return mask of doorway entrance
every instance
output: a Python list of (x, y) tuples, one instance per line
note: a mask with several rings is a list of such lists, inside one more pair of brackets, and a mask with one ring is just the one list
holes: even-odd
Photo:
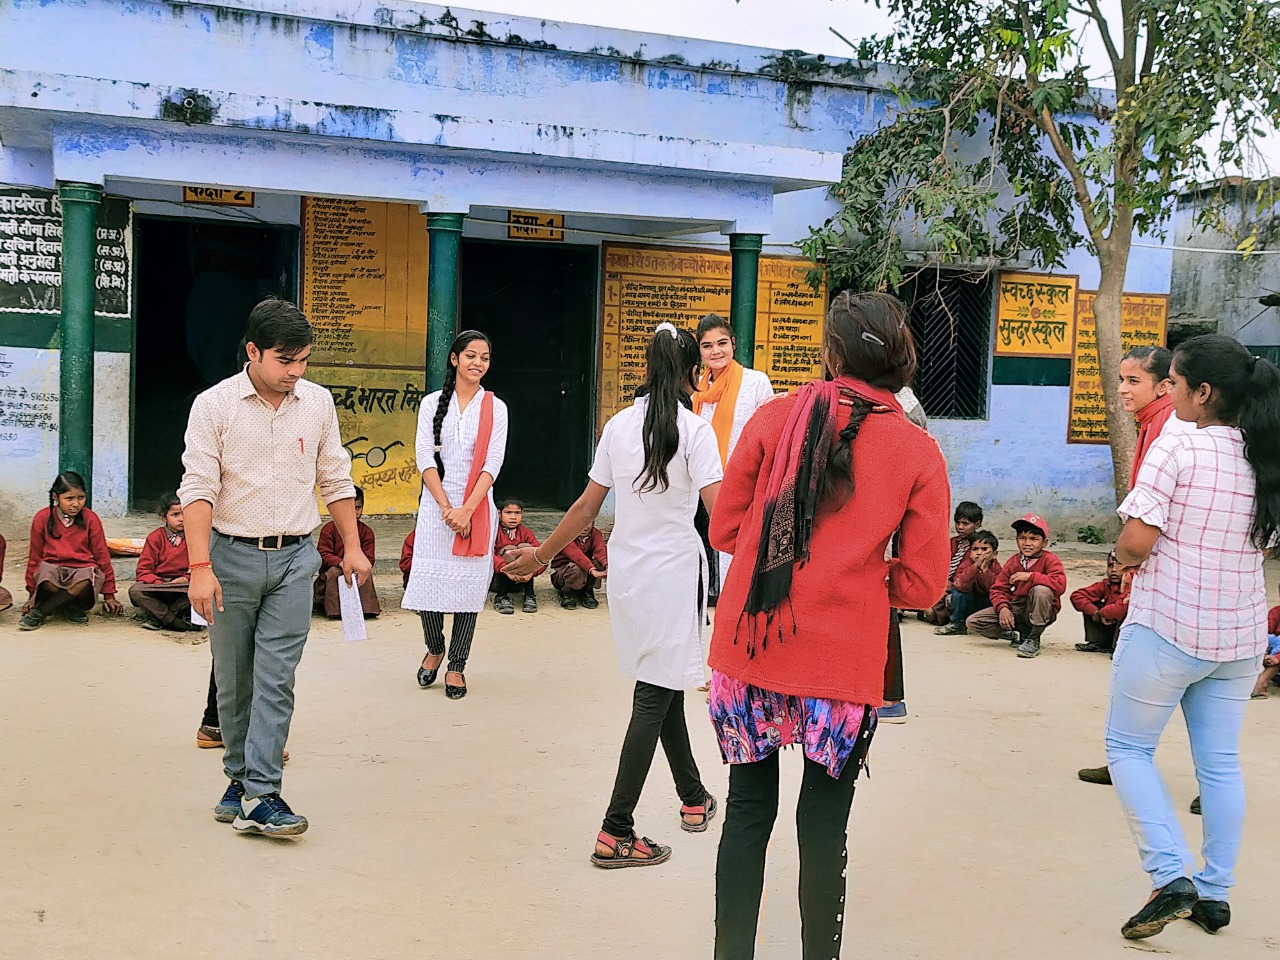
[(497, 493), (521, 498), (529, 506), (567, 509), (585, 485), (595, 417), (593, 364), (597, 284), (598, 250), (593, 247), (473, 240), (463, 240), (460, 309), (461, 327), (484, 331), (493, 340), (492, 365), (484, 384), (508, 405), (509, 435), (504, 468), (497, 482)]
[(181, 479), (183, 442), (190, 407), (197, 394), (239, 370), (239, 349), (249, 311), (267, 293), (292, 298), (295, 292), (296, 230), (203, 221), (139, 218), (137, 225), (137, 308), (133, 373), (132, 459), (130, 501), (133, 509), (150, 510), (163, 492), (175, 490)]

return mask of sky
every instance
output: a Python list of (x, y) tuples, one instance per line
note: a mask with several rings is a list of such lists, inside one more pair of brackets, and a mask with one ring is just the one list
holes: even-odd
[[(776, 49), (799, 48), (811, 53), (848, 56), (852, 50), (831, 28), (852, 41), (889, 30), (891, 19), (870, 0), (739, 0), (640, 0), (636, 2), (604, 2), (600, 0), (461, 0), (462, 8), (728, 42)], [(1084, 55), (1091, 84), (1112, 87), (1111, 71), (1102, 45), (1095, 30), (1086, 30)], [(1272, 134), (1263, 145), (1263, 160), (1272, 174), (1280, 173), (1280, 135)], [(1114, 24), (1120, 17), (1120, 0), (1099, 0), (1104, 13)], [(1253, 175), (1264, 175), (1268, 170), (1258, 166)]]

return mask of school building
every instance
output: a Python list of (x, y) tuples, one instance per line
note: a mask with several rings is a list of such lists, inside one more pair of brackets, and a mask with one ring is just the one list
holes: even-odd
[[(323, 0), (133, 0), (0, 0), (0, 526), (25, 526), (60, 466), (91, 472), (93, 506), (106, 517), (144, 508), (178, 482), (186, 414), (196, 393), (234, 371), (247, 310), (266, 292), (298, 299), (318, 332), (308, 377), (331, 388), (369, 513), (411, 512), (416, 506), (415, 422), (422, 397), (439, 385), (454, 331), (478, 327), (495, 342), (487, 384), (510, 404), (512, 433), (499, 489), (547, 506), (565, 506), (582, 486), (600, 423), (629, 400), (643, 372), (643, 342), (662, 319), (690, 325), (711, 310), (731, 317), (741, 358), (785, 389), (817, 375), (826, 286), (813, 287), (795, 244), (836, 208), (826, 194), (854, 137), (883, 123), (894, 103), (885, 68), (823, 62), (783, 52), (388, 0), (377, 5)], [(982, 501), (995, 527), (1034, 507), (1061, 528), (1106, 521), (1113, 508), (1109, 454), (1099, 438), (1096, 360), (1089, 362), (1094, 261), (1079, 250), (1058, 276), (1003, 272), (976, 283), (959, 271), (926, 272), (906, 291), (923, 360), (918, 390), (951, 466), (955, 497)], [(1169, 249), (1135, 248), (1128, 277), (1134, 338), (1162, 338), (1169, 286)]]

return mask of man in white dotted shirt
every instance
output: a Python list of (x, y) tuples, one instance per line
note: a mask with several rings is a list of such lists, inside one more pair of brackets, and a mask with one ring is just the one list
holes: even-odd
[(293, 711), (295, 673), (309, 630), (313, 579), (321, 562), (310, 535), (319, 522), (316, 488), (343, 536), (343, 577), (368, 579), (371, 565), (359, 547), (349, 455), (342, 445), (335, 407), (329, 390), (303, 379), (312, 344), (312, 328), (294, 304), (272, 298), (259, 303), (250, 314), (244, 341), (248, 362), (241, 371), (199, 395), (191, 408), (183, 458), (185, 473), (178, 493), (183, 506), (191, 573), (189, 595), (193, 608), (209, 622), (226, 772), (230, 783), (215, 810), (215, 818), (238, 829), (273, 836), (295, 836), (306, 831), (309, 821), (291, 810), (280, 796), (284, 748)]

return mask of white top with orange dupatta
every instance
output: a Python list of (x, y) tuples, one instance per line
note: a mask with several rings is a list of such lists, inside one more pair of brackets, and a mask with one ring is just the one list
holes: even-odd
[[(722, 464), (726, 463), (746, 424), (758, 408), (774, 397), (774, 388), (765, 372), (742, 367), (742, 376), (733, 410), (731, 425), (727, 441), (717, 433), (722, 452)], [(695, 412), (716, 428), (714, 417), (718, 404), (714, 402), (704, 401), (699, 404), (696, 393), (694, 397)], [(699, 386), (703, 387), (707, 379), (705, 373)]]

